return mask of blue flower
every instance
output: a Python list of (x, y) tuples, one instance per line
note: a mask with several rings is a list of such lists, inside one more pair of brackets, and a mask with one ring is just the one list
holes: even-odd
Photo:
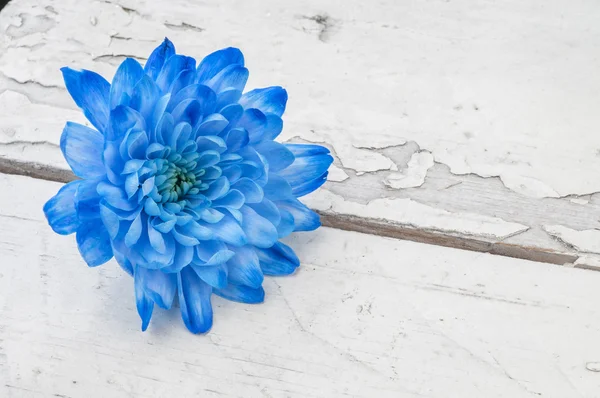
[(206, 56), (197, 67), (194, 58), (177, 54), (172, 43), (167, 39), (151, 54), (144, 68), (134, 58), (123, 61), (110, 84), (98, 74), (85, 70), (62, 69), (67, 90), (94, 128), (68, 122), (63, 131), (60, 145), (66, 161), (80, 179), (67, 184), (44, 205), (44, 212), (52, 229), (59, 234), (75, 233), (79, 252), (90, 267), (101, 265), (114, 257), (123, 269), (133, 276), (137, 309), (142, 321), (142, 331), (147, 328), (155, 305), (169, 310), (177, 294), (183, 322), (192, 333), (204, 333), (212, 327), (211, 293), (232, 300), (247, 303), (258, 303), (264, 300), (263, 275), (290, 275), (300, 264), (292, 249), (278, 240), (293, 232), (314, 230), (320, 225), (319, 216), (296, 199), (315, 190), (325, 182), (332, 159), (327, 149), (319, 145), (283, 144), (273, 141), (282, 131), (287, 92), (278, 86), (243, 92), (248, 74), (241, 51), (234, 48), (223, 49)]

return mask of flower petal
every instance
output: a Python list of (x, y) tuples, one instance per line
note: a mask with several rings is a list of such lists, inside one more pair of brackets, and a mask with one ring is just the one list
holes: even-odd
[(266, 249), (256, 249), (256, 253), (260, 261), (260, 266), (264, 275), (275, 276), (279, 276), (288, 275), (294, 272), (300, 264), (300, 261), (292, 249), (288, 246), (280, 242), (278, 242), (270, 248)]
[(240, 210), (243, 217), (242, 228), (250, 244), (254, 245), (261, 248), (267, 248), (273, 245), (278, 240), (278, 234), (274, 225), (265, 218), (257, 214), (253, 209), (248, 206), (243, 206)]
[(244, 285), (253, 288), (257, 288), (261, 286), (263, 281), (263, 275), (260, 266), (258, 257), (252, 245), (248, 245), (241, 247), (231, 247), (230, 249), (236, 253), (227, 263), (228, 269), (228, 280), (235, 285)]
[(101, 76), (94, 72), (86, 70), (77, 71), (67, 67), (61, 68), (67, 90), (79, 108), (81, 108), (86, 118), (103, 134), (107, 125), (110, 111), (109, 102), (110, 84)]
[(67, 162), (75, 174), (82, 178), (93, 178), (102, 176), (106, 174), (102, 159), (102, 155), (104, 144), (104, 136), (99, 132), (95, 130), (79, 124), (71, 122), (67, 122), (62, 134), (60, 141), (60, 146), (63, 154)]
[(244, 195), (246, 203), (258, 203), (263, 200), (264, 194), (262, 188), (255, 182), (249, 178), (244, 177), (239, 179), (232, 186), (232, 188), (239, 191)]
[(211, 224), (203, 222), (199, 223), (202, 226), (206, 227), (212, 231), (217, 238), (228, 244), (236, 246), (244, 246), (248, 241), (246, 235), (238, 223), (230, 216), (225, 216), (222, 220), (215, 224)]
[(206, 283), (215, 288), (223, 288), (227, 286), (228, 280), (228, 269), (226, 264), (222, 263), (223, 264), (212, 265), (214, 266), (197, 266), (192, 264), (191, 266), (198, 276)]
[(226, 67), (232, 65), (244, 65), (244, 58), (242, 52), (236, 48), (229, 47), (214, 52), (205, 57), (201, 62), (197, 70), (197, 81), (200, 83), (205, 83), (220, 72)]
[(136, 271), (136, 277), (141, 278), (145, 293), (161, 308), (166, 309), (170, 309), (173, 301), (177, 286), (177, 276), (173, 273), (166, 273), (159, 270), (152, 270), (141, 267), (138, 267)]
[(278, 86), (256, 89), (255, 89), (244, 94), (241, 98), (239, 102), (245, 109), (254, 108), (261, 110), (264, 114), (272, 113), (280, 117), (284, 113), (288, 97), (286, 90)]
[(110, 110), (121, 104), (121, 99), (125, 93), (129, 99), (132, 97), (134, 87), (144, 75), (144, 71), (139, 63), (135, 60), (131, 58), (126, 58), (120, 65), (113, 78), (110, 90)]
[(175, 54), (175, 48), (173, 44), (169, 39), (165, 38), (163, 42), (152, 52), (146, 64), (144, 69), (147, 74), (154, 80), (156, 80), (166, 60)]
[(290, 150), (286, 148), (286, 146), (277, 142), (267, 140), (254, 145), (255, 150), (267, 160), (269, 167), (269, 171), (274, 172), (282, 170), (291, 165), (294, 161), (294, 156)]
[(212, 306), (210, 301), (212, 290), (210, 286), (201, 280), (191, 267), (185, 267), (178, 275), (178, 281), (179, 301), (182, 318), (187, 328), (193, 333), (205, 333), (212, 327), (213, 315)]
[(205, 83), (206, 85), (212, 88), (214, 92), (218, 94), (223, 91), (232, 88), (242, 92), (247, 81), (249, 73), (247, 69), (241, 65), (235, 64), (226, 67)]
[(167, 93), (172, 83), (183, 70), (188, 69), (192, 69), (191, 66), (193, 58), (181, 55), (175, 54), (168, 58), (164, 64), (156, 80), (157, 85), (163, 93)]
[(277, 201), (276, 203), (278, 207), (291, 213), (294, 219), (294, 231), (311, 231), (317, 229), (321, 225), (319, 215), (294, 198), (294, 199), (282, 201)]
[(77, 230), (76, 236), (79, 252), (88, 265), (88, 266), (93, 267), (103, 264), (110, 260), (113, 256), (110, 238), (108, 232), (99, 217), (97, 220), (87, 222), (79, 226)]
[(75, 195), (77, 188), (81, 181), (73, 181), (61, 187), (57, 194), (47, 201), (43, 208), (44, 213), (49, 224), (54, 232), (63, 235), (67, 235), (76, 231), (79, 225), (76, 208), (76, 202)]
[(147, 328), (151, 319), (154, 306), (154, 302), (146, 293), (144, 288), (142, 274), (143, 268), (139, 266), (135, 268), (134, 275), (134, 282), (136, 305), (137, 310), (140, 317), (142, 321), (142, 331), (145, 331)]
[(273, 201), (291, 199), (293, 196), (291, 187), (286, 179), (276, 174), (269, 174), (267, 184), (263, 188), (264, 196)]
[(214, 289), (213, 292), (217, 295), (229, 300), (243, 303), (252, 304), (263, 303), (265, 294), (263, 287), (253, 288), (241, 285), (235, 285), (230, 283), (223, 289)]

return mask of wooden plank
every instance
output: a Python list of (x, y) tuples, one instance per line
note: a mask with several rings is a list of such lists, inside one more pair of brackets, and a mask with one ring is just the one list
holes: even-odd
[[(120, 0), (98, 2), (13, 0), (0, 14), (0, 169), (4, 171), (64, 180), (66, 166), (57, 146), (65, 120), (84, 121), (64, 90), (58, 69), (65, 64), (95, 70), (110, 79), (118, 63), (128, 55), (142, 61), (164, 36), (169, 36), (182, 52), (199, 56), (232, 44), (243, 49), (251, 72), (249, 88), (277, 84), (287, 87), (290, 97), (282, 140), (321, 142), (333, 149), (337, 163), (323, 192), (310, 200), (313, 206), (338, 222), (345, 217), (361, 217), (374, 228), (383, 221), (397, 233), (412, 229), (438, 232), (458, 246), (469, 240), (506, 247), (510, 256), (526, 250), (540, 255), (534, 258), (590, 258), (597, 250), (552, 233), (556, 226), (589, 235), (600, 228), (597, 172), (600, 167), (600, 135), (591, 133), (600, 127), (600, 114), (591, 111), (600, 101), (599, 59), (594, 53), (600, 42), (600, 6), (594, 0), (576, 0), (566, 10), (559, 0), (490, 2), (442, 1), (371, 2), (368, 6), (357, 0), (342, 3), (301, 1), (290, 4), (269, 0), (253, 5), (224, 0), (218, 6), (180, 0), (171, 2)], [(375, 217), (372, 203), (392, 207), (389, 215)], [(407, 207), (420, 209), (413, 217), (393, 217)]]
[(266, 279), (267, 302), (260, 305), (243, 305), (214, 298), (215, 323), (211, 333), (199, 337), (186, 332), (176, 308), (168, 312), (156, 310), (149, 331), (141, 333), (134, 303), (132, 280), (114, 262), (89, 270), (78, 255), (73, 238), (55, 235), (45, 223), (41, 210), (44, 200), (59, 188), (60, 184), (14, 176), (0, 176), (0, 304), (0, 396), (11, 398), (44, 397), (201, 397), (444, 397), (597, 397), (600, 386), (597, 370), (600, 357), (599, 273), (324, 228), (312, 233), (298, 234), (288, 241), (304, 262), (295, 276)]

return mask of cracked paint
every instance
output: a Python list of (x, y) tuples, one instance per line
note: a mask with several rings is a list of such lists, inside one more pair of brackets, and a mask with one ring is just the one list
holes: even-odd
[(432, 154), (426, 151), (421, 151), (413, 154), (407, 165), (407, 167), (398, 173), (393, 173), (386, 177), (384, 181), (385, 185), (391, 188), (396, 189), (412, 188), (421, 186), (425, 182), (425, 178), (429, 169), (434, 166), (434, 160)]
[(348, 215), (385, 220), (414, 227), (460, 234), (483, 236), (498, 239), (504, 239), (528, 230), (527, 226), (521, 224), (508, 222), (496, 217), (483, 216), (475, 213), (457, 212), (451, 212), (428, 206), (407, 198), (392, 199), (388, 198), (375, 199), (365, 205), (346, 200), (342, 197), (323, 189), (303, 198), (304, 202), (312, 208), (329, 213)]
[(596, 229), (582, 230), (576, 230), (560, 225), (548, 225), (543, 227), (546, 232), (571, 248), (581, 252), (594, 253), (600, 254), (600, 230)]

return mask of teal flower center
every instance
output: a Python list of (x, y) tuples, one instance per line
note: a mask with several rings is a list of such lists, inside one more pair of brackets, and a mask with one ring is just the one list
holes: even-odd
[(156, 159), (151, 161), (156, 168), (155, 180), (156, 192), (159, 196), (157, 202), (164, 203), (180, 203), (188, 197), (192, 195), (196, 195), (207, 189), (209, 185), (200, 178), (206, 174), (206, 170), (198, 166), (195, 160), (176, 155), (163, 159)]

